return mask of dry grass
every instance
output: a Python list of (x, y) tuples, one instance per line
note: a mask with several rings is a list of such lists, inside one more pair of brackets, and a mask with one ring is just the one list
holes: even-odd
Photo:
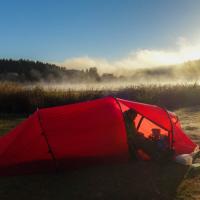
[(182, 127), (185, 131), (190, 137), (191, 139), (200, 145), (200, 106), (196, 106), (194, 107), (181, 108), (177, 110), (176, 109), (176, 113), (179, 117), (182, 125)]
[(165, 107), (169, 109), (176, 109), (176, 108), (192, 106), (196, 105), (200, 105), (200, 86), (195, 84), (193, 85), (144, 85), (138, 86), (134, 85), (129, 87), (116, 90), (97, 90), (93, 89), (81, 90), (75, 90), (59, 89), (53, 88), (45, 89), (41, 87), (34, 87), (30, 88), (20, 85), (8, 83), (0, 83), (0, 113), (4, 113), (27, 114), (31, 113), (38, 108), (67, 104), (89, 100), (107, 96), (113, 96), (126, 99), (148, 103), (160, 105)]

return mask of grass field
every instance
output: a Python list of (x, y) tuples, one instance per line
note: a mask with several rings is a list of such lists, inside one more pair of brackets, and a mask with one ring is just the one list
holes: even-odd
[(11, 129), (13, 128), (23, 120), (24, 120), (24, 116), (14, 115), (7, 115), (3, 114), (5, 115), (0, 115), (0, 136), (3, 135)]
[[(173, 199), (180, 200), (187, 200), (200, 199), (200, 168), (191, 168), (174, 163), (170, 163), (164, 166), (161, 166), (152, 162), (146, 162), (137, 161), (126, 164), (119, 164), (104, 166), (99, 166), (59, 173), (51, 174), (41, 174), (24, 176), (6, 177), (0, 177), (0, 199), (21, 199), (19, 200), (25, 199), (60, 200), (69, 199), (156, 199), (169, 200)], [(200, 109), (199, 105), (194, 107), (190, 107), (178, 109), (175, 112), (177, 113), (181, 120), (183, 127), (190, 137), (200, 144), (200, 125), (199, 121), (200, 117)], [(5, 115), (0, 117), (0, 133), (3, 134), (22, 120), (24, 116), (15, 116)]]
[(168, 85), (129, 85), (126, 87), (112, 89), (112, 84), (110, 84), (110, 89), (101, 89), (89, 88), (77, 90), (72, 90), (65, 88), (52, 88), (38, 87), (34, 86), (32, 87), (28, 87), (11, 83), (0, 83), (0, 113), (22, 114), (28, 115), (33, 112), (38, 108), (48, 107), (58, 105), (62, 105), (94, 99), (107, 96), (112, 96), (140, 102), (149, 103), (159, 105), (165, 107), (169, 109), (175, 109), (183, 107), (189, 107), (197, 105), (200, 105), (200, 85), (196, 84)]

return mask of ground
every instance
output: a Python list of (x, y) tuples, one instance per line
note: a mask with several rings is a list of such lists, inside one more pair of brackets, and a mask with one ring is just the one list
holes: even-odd
[[(59, 173), (49, 174), (38, 174), (25, 176), (3, 177), (0, 178), (0, 199), (21, 199), (19, 200), (28, 199), (58, 200), (67, 199), (154, 199), (171, 200), (169, 199), (186, 200), (200, 199), (200, 168), (196, 168), (183, 166), (175, 163), (170, 163), (163, 165), (151, 162), (137, 162), (139, 161), (125, 164), (119, 164), (103, 166), (99, 166)], [(187, 134), (196, 142), (200, 144), (200, 125), (199, 121), (200, 117), (200, 107), (191, 107), (189, 108), (183, 108), (175, 111), (178, 115)], [(0, 133), (2, 134), (21, 121), (24, 117), (14, 116), (0, 116)]]
[(179, 118), (181, 122), (182, 126), (182, 127), (185, 131), (190, 137), (191, 139), (200, 145), (200, 106), (197, 106), (193, 107), (183, 108), (176, 110), (175, 111), (175, 112)]

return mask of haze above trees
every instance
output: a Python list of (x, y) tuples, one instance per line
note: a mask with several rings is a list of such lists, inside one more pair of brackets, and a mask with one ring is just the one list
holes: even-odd
[(84, 70), (73, 69), (69, 69), (52, 64), (35, 61), (26, 60), (20, 59), (21, 60), (4, 59), (0, 59), (0, 81), (7, 81), (23, 83), (28, 82), (33, 83), (37, 82), (56, 83), (71, 83), (98, 82), (121, 81), (132, 81), (155, 80), (178, 80), (176, 79), (185, 80), (199, 80), (200, 74), (200, 60), (192, 61), (187, 62), (182, 64), (166, 67), (162, 67), (142, 69), (134, 69), (127, 74), (127, 72), (118, 77), (114, 74), (110, 73), (105, 73), (100, 75), (98, 72), (98, 65), (91, 68), (87, 68), (87, 65)]

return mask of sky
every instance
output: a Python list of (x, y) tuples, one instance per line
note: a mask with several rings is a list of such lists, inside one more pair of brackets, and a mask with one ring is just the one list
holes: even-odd
[(198, 0), (33, 0), (0, 0), (0, 58), (25, 59), (37, 60), (54, 63), (71, 68), (97, 67), (102, 71), (111, 71), (126, 68), (128, 69), (159, 66), (165, 66), (200, 58), (200, 1)]

